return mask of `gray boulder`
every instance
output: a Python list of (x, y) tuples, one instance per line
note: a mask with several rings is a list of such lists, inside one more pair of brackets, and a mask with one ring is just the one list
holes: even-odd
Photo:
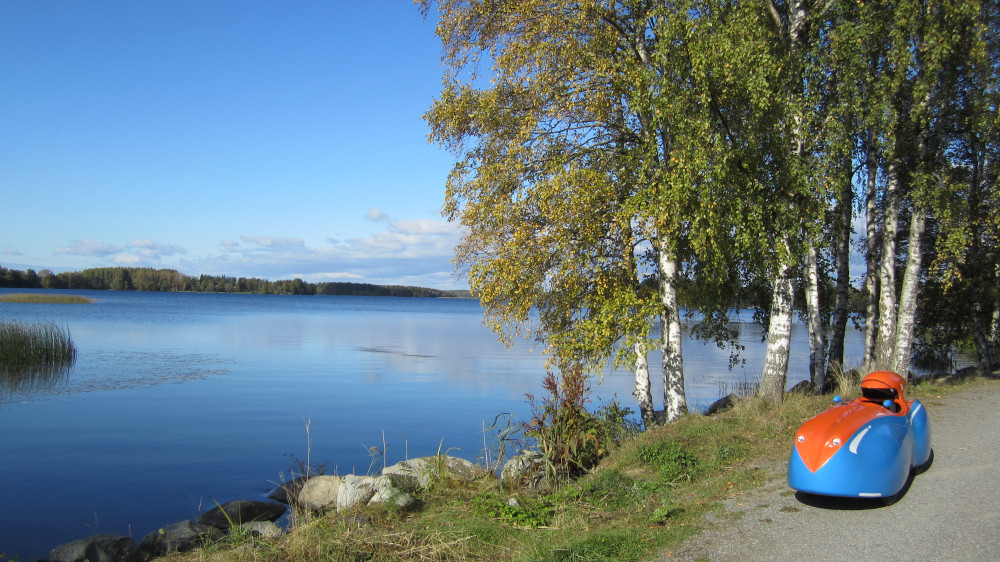
[(400, 462), (385, 468), (381, 474), (386, 475), (393, 475), (416, 478), (419, 487), (427, 487), (433, 479), (446, 475), (468, 481), (491, 475), (490, 472), (471, 462), (457, 457), (439, 456), (432, 456), (413, 459)]
[(507, 461), (501, 470), (501, 480), (505, 482), (515, 482), (521, 484), (535, 485), (545, 477), (545, 466), (544, 455), (537, 451), (521, 451), (521, 453)]
[(92, 536), (60, 545), (50, 551), (49, 558), (51, 562), (131, 562), (137, 560), (137, 548), (135, 543), (130, 537), (104, 534), (97, 534)]
[(375, 483), (375, 478), (367, 476), (345, 475), (342, 480), (338, 490), (336, 508), (338, 512), (350, 509), (359, 505), (366, 505), (374, 496), (376, 492)]
[(361, 505), (373, 505), (391, 502), (400, 507), (408, 507), (415, 501), (411, 495), (393, 483), (396, 479), (388, 474), (379, 477), (347, 475), (342, 478), (337, 497), (337, 511), (342, 512)]
[(815, 392), (815, 385), (811, 381), (807, 380), (803, 380), (791, 387), (788, 391), (788, 393), (811, 394)]
[(342, 482), (342, 478), (334, 475), (321, 475), (309, 479), (302, 485), (297, 497), (297, 504), (307, 511), (319, 511), (331, 507), (336, 507), (337, 503), (339, 490)]
[(403, 508), (408, 507), (414, 503), (414, 498), (400, 487), (396, 485), (396, 480), (406, 482), (407, 480), (403, 478), (396, 478), (391, 475), (384, 475), (374, 479), (375, 493), (368, 503), (370, 505), (386, 503), (392, 503), (397, 506)]
[(238, 525), (255, 521), (274, 521), (281, 517), (288, 508), (284, 505), (276, 502), (249, 500), (234, 500), (216, 507), (202, 514), (197, 522), (204, 525), (208, 525), (227, 532), (232, 525)]
[(224, 532), (214, 527), (187, 520), (165, 526), (146, 535), (139, 544), (138, 549), (141, 559), (147, 560), (173, 552), (185, 552), (205, 545), (222, 537)]
[(735, 394), (730, 394), (717, 400), (710, 405), (707, 411), (707, 415), (713, 415), (732, 408), (738, 400), (738, 396)]

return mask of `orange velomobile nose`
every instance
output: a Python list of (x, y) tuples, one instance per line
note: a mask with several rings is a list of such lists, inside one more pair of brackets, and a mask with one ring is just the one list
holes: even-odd
[(813, 473), (820, 468), (864, 425), (881, 412), (886, 411), (882, 406), (867, 402), (856, 401), (831, 408), (805, 422), (795, 434), (795, 446), (806, 467)]

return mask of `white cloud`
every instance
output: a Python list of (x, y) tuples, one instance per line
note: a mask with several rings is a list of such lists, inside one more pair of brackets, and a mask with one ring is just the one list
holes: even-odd
[(174, 245), (167, 245), (147, 240), (133, 240), (128, 246), (133, 253), (144, 258), (151, 259), (158, 259), (164, 256), (170, 256), (178, 254), (186, 254), (187, 250), (182, 247)]
[(256, 245), (262, 248), (275, 249), (282, 249), (305, 248), (304, 241), (300, 237), (286, 238), (279, 238), (243, 235), (241, 238), (245, 243)]
[(242, 246), (234, 240), (230, 239), (226, 239), (221, 242), (221, 244), (226, 252), (236, 253), (240, 253), (249, 251), (248, 249)]
[(0, 249), (0, 254), (14, 256), (19, 256), (23, 254), (12, 247), (8, 245)]
[(364, 279), (364, 276), (360, 274), (347, 272), (316, 272), (314, 273), (302, 273), (292, 274), (292, 277), (308, 278), (313, 282), (344, 280), (346, 279), (351, 280)]
[(364, 217), (364, 219), (373, 222), (390, 222), (390, 217), (379, 208), (371, 208)]
[(114, 262), (120, 265), (125, 266), (136, 266), (142, 262), (142, 258), (134, 254), (121, 253), (114, 256)]
[(56, 254), (62, 254), (82, 256), (105, 256), (119, 253), (123, 250), (120, 246), (83, 239), (84, 240), (73, 240), (70, 245), (58, 248), (53, 252)]

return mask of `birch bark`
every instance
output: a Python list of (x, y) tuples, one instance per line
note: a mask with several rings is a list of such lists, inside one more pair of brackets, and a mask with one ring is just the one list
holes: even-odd
[(873, 368), (890, 368), (895, 340), (897, 314), (896, 307), (895, 275), (896, 243), (899, 209), (898, 185), (899, 165), (894, 158), (889, 166), (887, 183), (885, 209), (884, 213), (879, 271), (879, 283), (880, 289), (878, 321), (878, 335), (875, 346)]
[(659, 290), (662, 305), (661, 320), (661, 336), (662, 370), (664, 385), (664, 406), (666, 423), (671, 423), (687, 413), (686, 397), (684, 387), (682, 347), (682, 335), (676, 285), (677, 263), (675, 258), (668, 248), (660, 247), (658, 255), (660, 273)]
[(832, 329), (827, 360), (826, 381), (831, 380), (835, 370), (842, 369), (844, 358), (844, 344), (849, 311), (850, 259), (850, 242), (852, 230), (851, 224), (853, 216), (853, 187), (850, 157), (845, 160), (845, 178), (838, 203), (839, 227), (834, 251), (837, 271), (836, 298), (832, 322)]
[(633, 345), (636, 354), (635, 369), (635, 386), (633, 394), (637, 400), (640, 411), (640, 415), (644, 425), (647, 429), (654, 424), (654, 407), (652, 398), (646, 345), (642, 341)]
[(865, 286), (868, 298), (866, 304), (866, 318), (865, 345), (863, 361), (864, 369), (869, 370), (873, 364), (879, 323), (878, 312), (879, 285), (878, 262), (879, 234), (877, 226), (877, 179), (878, 163), (873, 145), (873, 135), (869, 131), (866, 163), (867, 183), (865, 207), (866, 211), (866, 275)]
[(821, 392), (825, 384), (825, 337), (819, 298), (819, 268), (816, 248), (814, 243), (810, 240), (806, 245), (804, 260), (805, 288), (810, 356), (810, 379), (817, 392)]
[(786, 263), (779, 267), (772, 298), (766, 353), (758, 395), (771, 403), (777, 403), (782, 400), (786, 383), (790, 343), (792, 312), (794, 302), (793, 283), (790, 266)]
[(917, 304), (917, 295), (919, 287), (922, 256), (921, 244), (926, 224), (926, 212), (922, 209), (918, 208), (913, 211), (911, 217), (907, 259), (899, 302), (899, 307), (895, 338), (891, 358), (890, 369), (908, 379)]

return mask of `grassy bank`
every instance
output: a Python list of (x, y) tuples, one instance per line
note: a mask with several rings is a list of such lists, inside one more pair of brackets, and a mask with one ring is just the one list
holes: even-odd
[(31, 303), (54, 304), (83, 304), (95, 302), (95, 299), (74, 295), (52, 294), (13, 293), (9, 294), (0, 295), (0, 302), (13, 303)]
[[(719, 510), (721, 501), (783, 474), (793, 432), (802, 422), (830, 405), (830, 396), (789, 395), (784, 403), (776, 407), (755, 399), (740, 400), (732, 410), (711, 417), (690, 415), (669, 426), (655, 428), (625, 442), (601, 462), (597, 469), (583, 477), (544, 492), (508, 488), (493, 478), (469, 483), (441, 479), (426, 489), (409, 510), (380, 507), (357, 512), (303, 518), (286, 537), (270, 540), (235, 537), (197, 551), (169, 557), (173, 561), (339, 560), (639, 560), (676, 545), (699, 531), (707, 511)], [(928, 383), (913, 387), (912, 393), (930, 405), (950, 391), (950, 386)]]

